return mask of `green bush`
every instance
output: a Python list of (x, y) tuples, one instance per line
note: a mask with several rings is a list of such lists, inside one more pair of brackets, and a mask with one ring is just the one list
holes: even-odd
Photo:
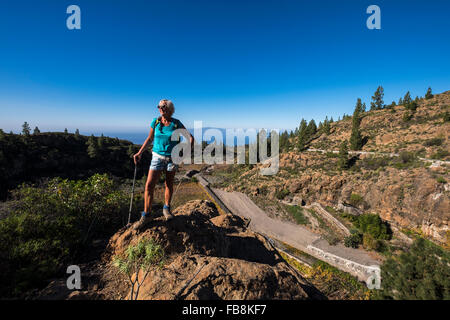
[(415, 101), (413, 101), (407, 104), (405, 104), (405, 109), (409, 110), (413, 113), (417, 110), (418, 106), (418, 103)]
[(282, 190), (278, 190), (275, 195), (277, 199), (281, 200), (285, 198), (289, 193), (290, 192), (286, 189), (280, 189)]
[(19, 206), (4, 219), (0, 221), (0, 257), (2, 262), (0, 268), (0, 278), (2, 285), (0, 289), (0, 295), (12, 296), (19, 295), (27, 289), (44, 285), (47, 278), (52, 277), (71, 262), (82, 257), (82, 252), (88, 249), (93, 236), (100, 237), (107, 237), (126, 223), (129, 204), (129, 197), (115, 185), (113, 181), (105, 175), (96, 174), (84, 181), (71, 181), (58, 178), (53, 179), (41, 187), (37, 187), (22, 185), (13, 194)]
[(444, 140), (443, 138), (433, 138), (428, 140), (423, 143), (424, 146), (441, 146)]
[(382, 299), (409, 300), (450, 300), (450, 257), (449, 252), (426, 240), (419, 238), (413, 244), (410, 249), (399, 256), (389, 258), (381, 267), (382, 289), (376, 292), (375, 298)]
[(368, 234), (375, 239), (379, 239), (388, 240), (392, 238), (392, 233), (387, 222), (383, 221), (377, 214), (365, 214), (358, 216), (353, 225), (364, 234)]
[(412, 120), (413, 116), (414, 115), (410, 112), (405, 112), (402, 118), (403, 122), (410, 122), (408, 121)]
[(445, 184), (446, 182), (445, 178), (444, 178), (441, 176), (440, 176), (436, 178), (437, 182), (440, 183)]
[(350, 197), (350, 204), (356, 207), (363, 203), (363, 201), (364, 201), (362, 196), (358, 194), (354, 193), (352, 193)]
[(416, 159), (414, 153), (406, 151), (402, 151), (399, 155), (399, 158), (403, 164), (406, 164), (411, 162)]
[[(130, 285), (130, 300), (137, 300), (141, 286), (150, 272), (151, 268), (156, 267), (162, 268), (165, 262), (165, 253), (161, 245), (156, 242), (152, 239), (147, 239), (143, 238), (135, 245), (130, 245), (126, 250), (124, 256), (115, 256), (113, 259), (113, 265), (118, 268), (118, 271), (126, 275)], [(142, 270), (142, 276), (139, 280), (139, 274)], [(136, 274), (135, 278), (132, 276)]]
[(357, 248), (362, 242), (362, 235), (357, 232), (353, 232), (351, 235), (344, 238), (344, 244), (346, 247)]

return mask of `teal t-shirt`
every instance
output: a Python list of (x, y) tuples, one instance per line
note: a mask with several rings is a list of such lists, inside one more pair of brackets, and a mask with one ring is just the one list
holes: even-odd
[(179, 143), (179, 141), (171, 141), (171, 137), (172, 133), (176, 130), (184, 127), (181, 122), (177, 119), (171, 117), (171, 122), (169, 126), (165, 126), (159, 121), (155, 128), (155, 125), (157, 118), (154, 118), (152, 122), (151, 121), (151, 126), (154, 130), (153, 150), (154, 152), (163, 156), (170, 156), (172, 151), (173, 147)]

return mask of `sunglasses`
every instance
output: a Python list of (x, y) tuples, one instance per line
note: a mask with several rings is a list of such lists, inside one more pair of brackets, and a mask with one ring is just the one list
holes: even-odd
[(159, 106), (158, 104), (157, 108), (162, 110), (166, 110), (168, 108), (165, 106)]

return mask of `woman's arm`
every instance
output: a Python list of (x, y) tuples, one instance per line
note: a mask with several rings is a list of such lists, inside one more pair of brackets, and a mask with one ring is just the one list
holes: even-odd
[(133, 156), (134, 160), (134, 163), (137, 164), (140, 160), (142, 154), (145, 150), (148, 144), (153, 140), (154, 136), (154, 129), (150, 127), (150, 131), (148, 136), (140, 149), (138, 153), (137, 153)]

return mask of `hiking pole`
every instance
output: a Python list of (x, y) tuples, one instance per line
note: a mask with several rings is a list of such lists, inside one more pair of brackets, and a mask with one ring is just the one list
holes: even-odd
[(137, 170), (137, 165), (135, 162), (134, 176), (133, 180), (132, 189), (130, 205), (129, 212), (128, 221), (127, 225), (131, 224), (130, 223), (130, 220), (131, 216), (132, 206), (134, 195), (135, 182)]
[(179, 182), (175, 191), (172, 196), (172, 199), (174, 199), (175, 195), (177, 192), (180, 185), (182, 181), (182, 179), (180, 179), (180, 182)]

